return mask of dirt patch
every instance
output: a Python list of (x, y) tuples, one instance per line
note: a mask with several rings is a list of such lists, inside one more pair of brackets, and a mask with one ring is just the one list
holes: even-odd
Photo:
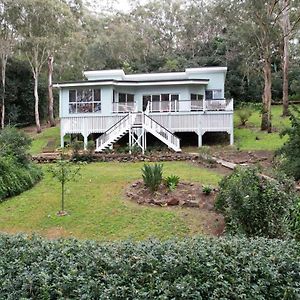
[(50, 239), (56, 239), (58, 238), (70, 236), (70, 234), (61, 227), (52, 227), (45, 230), (41, 233), (44, 237), (45, 236)]
[(258, 165), (259, 165), (264, 168), (270, 168), (272, 165), (273, 158), (274, 156), (274, 152), (270, 151), (261, 150), (253, 151), (240, 151), (232, 149), (233, 150), (229, 150), (225, 149), (227, 150), (218, 150), (213, 153), (214, 156), (221, 159), (237, 164)]
[(203, 233), (211, 235), (219, 235), (223, 234), (225, 225), (223, 216), (217, 213), (214, 208), (215, 199), (218, 191), (216, 189), (212, 189), (211, 193), (205, 194), (202, 190), (202, 184), (196, 183), (180, 182), (174, 191), (170, 191), (164, 184), (161, 184), (156, 192), (152, 193), (144, 185), (143, 181), (136, 181), (129, 186), (126, 191), (126, 196), (131, 200), (143, 205), (150, 205), (154, 206), (167, 207), (170, 209), (181, 209), (180, 214), (189, 226), (192, 234), (194, 229), (199, 232), (199, 228), (203, 228)]

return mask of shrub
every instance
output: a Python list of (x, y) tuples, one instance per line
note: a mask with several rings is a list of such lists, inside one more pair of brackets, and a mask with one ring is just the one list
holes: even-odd
[(15, 158), (11, 156), (0, 157), (0, 201), (3, 201), (5, 198), (17, 195), (26, 190), (30, 188), (37, 182), (41, 179), (42, 173), (40, 169), (36, 166), (32, 164), (22, 165), (18, 162), (17, 162)]
[(249, 236), (261, 236), (273, 238), (283, 238), (289, 236), (290, 232), (289, 223), (291, 209), (293, 208), (297, 200), (297, 196), (293, 188), (293, 183), (285, 177), (281, 177), (278, 181), (261, 178), (256, 168), (236, 168), (233, 173), (222, 180), (220, 184), (220, 190), (215, 203), (216, 208), (224, 214), (228, 232), (245, 234)]
[(203, 146), (199, 148), (199, 160), (204, 163), (210, 165), (208, 166), (212, 167), (216, 166), (216, 162), (213, 158), (211, 154), (211, 151), (209, 146)]
[(71, 146), (72, 150), (72, 159), (76, 160), (81, 158), (79, 154), (80, 150), (83, 150), (84, 146), (82, 141), (75, 140), (77, 141), (72, 142)]
[(4, 129), (0, 131), (0, 155), (1, 157), (6, 156), (11, 156), (15, 158), (16, 162), (21, 164), (25, 164), (29, 163), (29, 159), (27, 153), (30, 148), (31, 143), (31, 139), (22, 131), (17, 129), (14, 127), (9, 127), (9, 126), (4, 128)]
[(163, 165), (161, 164), (153, 164), (155, 165), (144, 164), (143, 168), (142, 169), (142, 175), (145, 186), (150, 189), (151, 193), (152, 192), (158, 191), (157, 190), (162, 181), (162, 173)]
[(293, 106), (294, 112), (290, 114), (291, 125), (292, 126), (288, 128), (281, 132), (281, 136), (287, 135), (288, 139), (282, 147), (276, 154), (283, 156), (281, 167), (288, 175), (293, 176), (296, 180), (300, 180), (300, 112), (299, 107)]
[(292, 232), (293, 236), (296, 240), (300, 241), (300, 199), (298, 199), (298, 203), (297, 201), (291, 211), (291, 217), (289, 221), (290, 222), (289, 225)]
[(88, 140), (87, 147), (88, 155), (92, 156), (94, 152), (95, 148), (95, 144), (94, 141), (90, 140), (89, 142)]
[(207, 195), (211, 194), (212, 190), (212, 187), (208, 185), (204, 185), (202, 188), (202, 192), (206, 195)]
[(180, 177), (175, 175), (171, 175), (165, 178), (165, 180), (166, 185), (169, 189), (170, 191), (174, 191), (176, 188), (179, 182), (180, 178)]
[(237, 109), (236, 113), (239, 119), (239, 122), (240, 126), (245, 126), (251, 116), (253, 112), (252, 109), (246, 106), (241, 107), (238, 111)]
[(161, 242), (157, 241), (105, 243), (101, 244), (93, 241), (61, 240), (46, 240), (36, 237), (0, 235), (1, 278), (0, 293), (0, 299), (163, 299), (273, 299), (297, 299), (300, 291), (299, 282), (300, 265), (299, 260), (300, 244), (293, 241), (236, 238), (236, 237), (214, 239), (200, 238)]

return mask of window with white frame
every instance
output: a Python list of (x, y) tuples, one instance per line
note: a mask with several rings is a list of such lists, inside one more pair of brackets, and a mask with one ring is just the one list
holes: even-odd
[(120, 93), (118, 95), (118, 101), (119, 103), (123, 103), (134, 102), (134, 94)]
[(170, 94), (166, 93), (166, 94), (143, 95), (143, 110), (146, 107), (148, 102), (150, 101), (152, 102), (151, 106), (151, 110), (160, 112), (163, 111), (174, 111), (175, 109), (175, 101), (179, 101), (179, 95), (177, 94)]
[(101, 90), (99, 89), (75, 89), (73, 90), (69, 90), (69, 112), (70, 114), (81, 113), (97, 113), (101, 112)]
[(201, 100), (202, 102), (203, 98), (203, 95), (199, 94), (191, 94), (191, 100), (194, 101), (200, 101)]
[(206, 100), (218, 100), (222, 99), (222, 90), (220, 89), (212, 89), (210, 90), (206, 90), (205, 92), (205, 96)]

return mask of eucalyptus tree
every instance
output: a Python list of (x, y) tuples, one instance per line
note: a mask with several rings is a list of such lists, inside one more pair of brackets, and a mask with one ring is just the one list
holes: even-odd
[(227, 19), (227, 26), (235, 26), (235, 31), (239, 36), (247, 52), (250, 49), (253, 54), (258, 56), (264, 81), (264, 86), (262, 96), (262, 109), (261, 130), (266, 130), (270, 133), (272, 129), (271, 120), (272, 81), (272, 61), (274, 52), (278, 51), (280, 37), (279, 36), (279, 23), (282, 13), (280, 2), (279, 0), (267, 0), (263, 1), (249, 0), (240, 1), (228, 0), (223, 1), (219, 5)]
[(70, 8), (64, 1), (48, 0), (10, 0), (13, 2), (13, 6), (11, 10), (11, 17), (12, 17), (19, 36), (20, 43), (20, 47), (30, 65), (34, 81), (35, 116), (36, 128), (39, 134), (41, 130), (39, 112), (39, 93), (38, 95), (39, 78), (43, 68), (49, 57), (49, 52), (59, 45), (60, 42), (68, 25), (67, 21), (71, 15)]
[(7, 12), (8, 7), (10, 2), (6, 0), (0, 0), (0, 48), (1, 70), (2, 93), (1, 96), (1, 128), (3, 129), (5, 125), (5, 109), (6, 105), (5, 104), (6, 82), (6, 69), (8, 58), (12, 56), (14, 46), (16, 41), (15, 32), (13, 27), (9, 20)]
[(281, 0), (281, 11), (282, 9), (281, 24), (283, 45), (282, 66), (283, 90), (283, 98), (282, 96), (283, 104), (283, 111), (282, 116), (288, 116), (289, 101), (288, 97), (289, 91), (289, 82), (288, 78), (289, 70), (289, 63), (290, 59), (289, 48), (290, 41), (293, 35), (299, 26), (300, 20), (300, 0)]

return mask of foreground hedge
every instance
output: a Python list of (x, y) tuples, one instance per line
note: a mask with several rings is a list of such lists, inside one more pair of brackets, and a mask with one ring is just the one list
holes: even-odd
[(48, 241), (38, 237), (27, 238), (23, 236), (14, 236), (0, 235), (0, 299), (141, 299), (298, 299), (300, 292), (300, 265), (299, 261), (300, 247), (296, 242), (275, 240), (238, 238), (208, 239), (203, 238), (164, 242), (150, 241), (138, 243), (126, 242), (107, 244), (100, 244), (91, 241), (81, 242), (74, 240), (68, 240)]

